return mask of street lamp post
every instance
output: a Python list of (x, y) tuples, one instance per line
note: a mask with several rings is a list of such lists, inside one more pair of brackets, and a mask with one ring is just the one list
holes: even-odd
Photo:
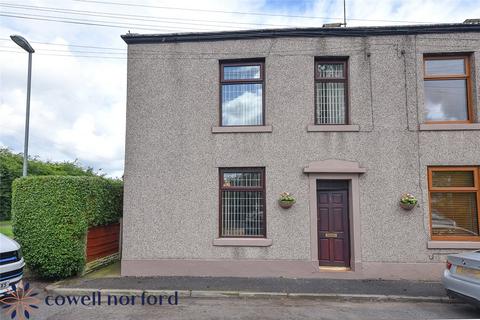
[(23, 163), (23, 176), (27, 176), (28, 162), (28, 151), (29, 129), (30, 105), (31, 80), (32, 55), (35, 51), (26, 39), (21, 36), (17, 35), (10, 35), (11, 39), (18, 45), (23, 49), (29, 53), (28, 60), (28, 73), (27, 92), (26, 111), (25, 134), (24, 146)]

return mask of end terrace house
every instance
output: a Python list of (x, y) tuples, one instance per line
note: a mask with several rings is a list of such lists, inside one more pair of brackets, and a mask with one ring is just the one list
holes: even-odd
[[(447, 254), (480, 248), (480, 25), (475, 23), (413, 26), (286, 29), (149, 35), (127, 34), (122, 37), (128, 45), (128, 72), (125, 189), (122, 274), (129, 276), (159, 275), (416, 279), (439, 279)], [(411, 211), (400, 207), (399, 200), (403, 193), (411, 193), (419, 201)], [(281, 208), (278, 201), (282, 191), (292, 193), (297, 202), (289, 209)]]

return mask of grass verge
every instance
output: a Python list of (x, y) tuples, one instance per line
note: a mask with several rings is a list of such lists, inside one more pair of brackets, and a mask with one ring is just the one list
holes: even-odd
[(13, 239), (13, 234), (12, 225), (10, 220), (6, 220), (8, 221), (0, 221), (0, 233), (1, 233)]

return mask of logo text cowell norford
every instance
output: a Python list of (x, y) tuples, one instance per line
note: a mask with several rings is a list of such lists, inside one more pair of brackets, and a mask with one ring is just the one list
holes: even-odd
[(89, 295), (74, 296), (70, 295), (64, 295), (46, 296), (44, 300), (46, 305), (51, 306), (76, 305), (91, 306), (98, 306), (102, 305), (115, 306), (153, 305), (178, 305), (178, 292), (176, 291), (171, 295), (147, 295), (144, 291), (141, 296), (131, 295), (118, 295), (102, 294), (99, 290)]

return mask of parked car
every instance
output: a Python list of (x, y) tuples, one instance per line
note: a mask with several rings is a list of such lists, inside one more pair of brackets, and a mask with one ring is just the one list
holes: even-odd
[(442, 281), (446, 290), (448, 295), (471, 303), (480, 308), (480, 250), (477, 251), (450, 255), (447, 256), (446, 268), (443, 274)]
[(4, 295), (11, 290), (12, 285), (17, 284), (22, 280), (23, 275), (23, 271), (25, 264), (22, 254), (20, 245), (15, 241), (0, 233), (0, 297)]
[(468, 236), (473, 235), (477, 234), (471, 230), (466, 229), (456, 225), (458, 224), (454, 220), (447, 218), (440, 214), (436, 210), (432, 210), (432, 230), (435, 230), (436, 234), (441, 235), (447, 235), (451, 234), (460, 235), (466, 235)]

